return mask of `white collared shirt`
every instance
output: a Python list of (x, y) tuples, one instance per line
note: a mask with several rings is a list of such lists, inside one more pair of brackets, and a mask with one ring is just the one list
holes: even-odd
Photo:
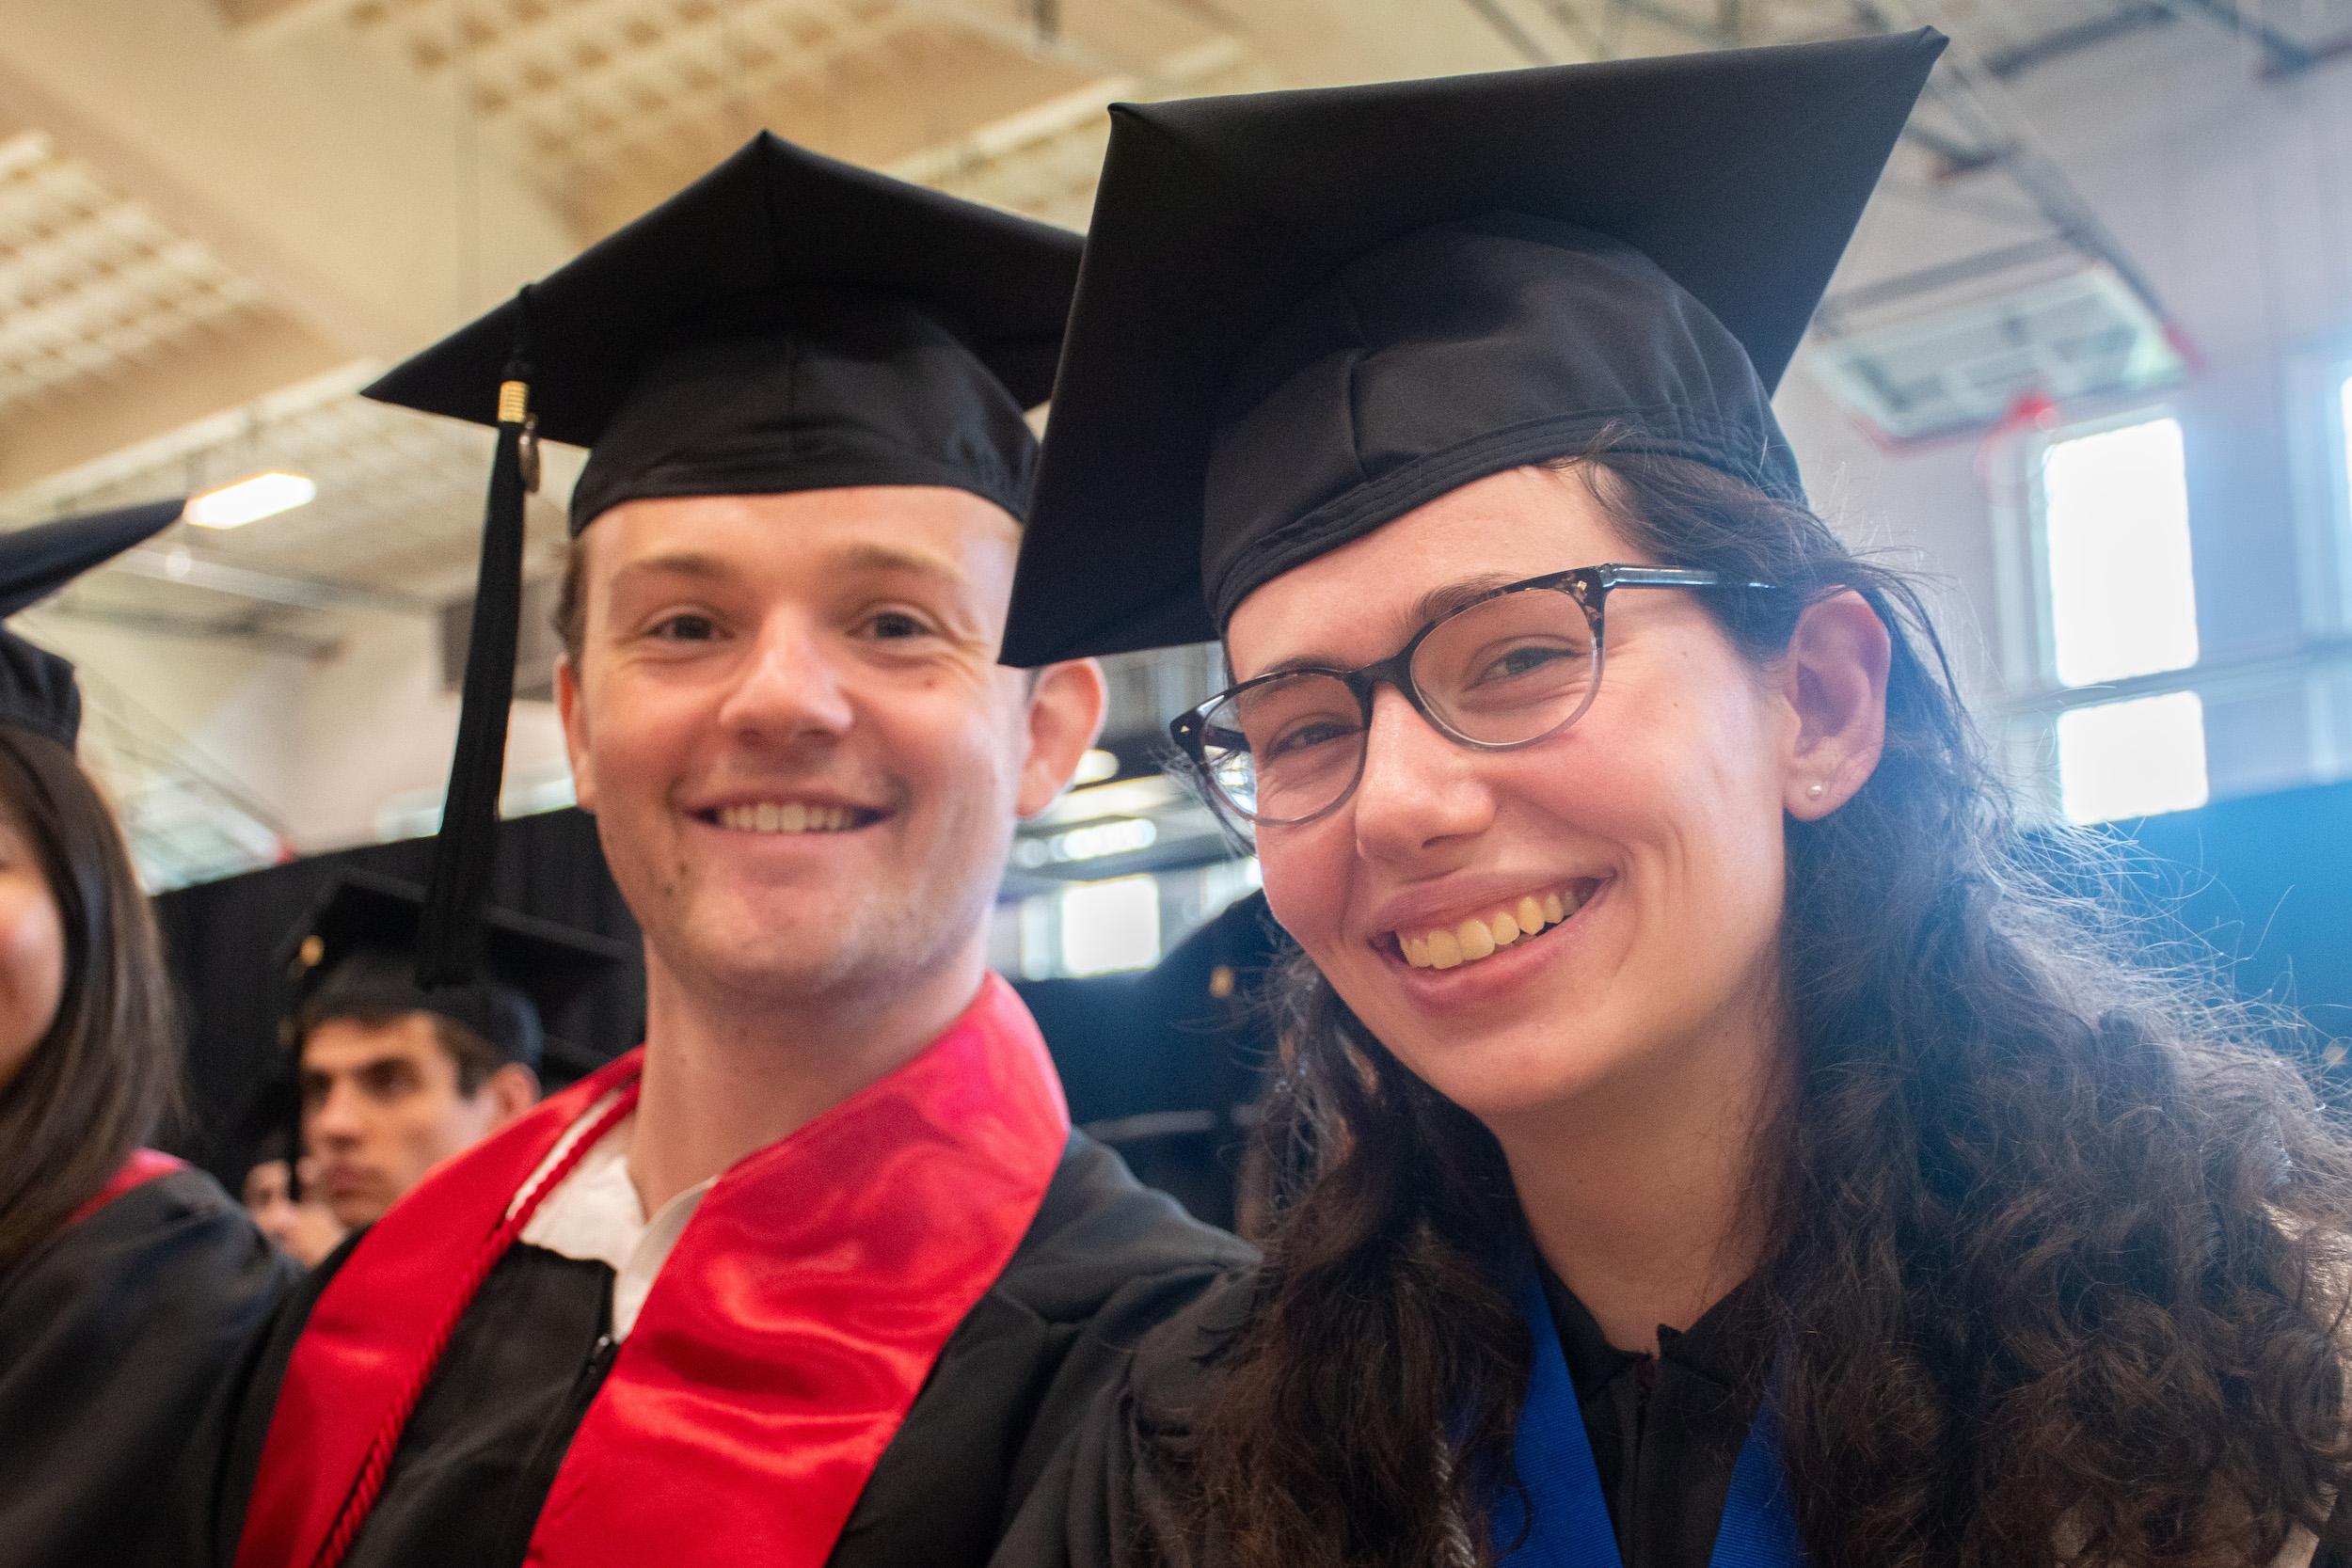
[[(564, 1179), (540, 1204), (521, 1233), (520, 1241), (571, 1259), (602, 1262), (614, 1271), (611, 1335), (616, 1340), (627, 1338), (658, 1275), (716, 1178), (709, 1179), (669, 1198), (648, 1221), (627, 1167), (634, 1119), (633, 1111), (584, 1155)], [(510, 1214), (548, 1169), (564, 1158), (592, 1122), (617, 1099), (617, 1093), (603, 1097), (574, 1123), (510, 1202)]]

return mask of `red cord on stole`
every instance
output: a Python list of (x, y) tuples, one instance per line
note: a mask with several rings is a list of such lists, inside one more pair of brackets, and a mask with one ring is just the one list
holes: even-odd
[(606, 1111), (599, 1115), (492, 1233), (469, 1266), (454, 1303), (429, 1341), (395, 1403), (373, 1439), (366, 1457), (330, 1532), (312, 1560), (312, 1568), (338, 1568), (375, 1503), (401, 1435), (458, 1325), (491, 1269), (517, 1239), (545, 1197), (565, 1179), (584, 1155), (601, 1142), (637, 1103), (642, 1081), (631, 1081)]

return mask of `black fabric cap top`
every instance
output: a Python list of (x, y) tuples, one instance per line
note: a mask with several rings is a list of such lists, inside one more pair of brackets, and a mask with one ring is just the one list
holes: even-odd
[[(75, 578), (154, 536), (179, 519), (184, 503), (176, 499), (55, 521), (0, 534), (0, 617), (14, 614), (60, 589)], [(72, 663), (0, 627), (0, 721), (37, 733), (72, 751), (78, 736), (82, 704)]]
[(1584, 450), (1606, 429), (1616, 450), (1687, 456), (1784, 498), (1802, 498), (1801, 478), (1769, 404), (1944, 41), (1926, 30), (1906, 35), (1397, 83), (1118, 106), (1009, 615), (1005, 661), (1020, 665), (1212, 639), (1246, 595), (1270, 578), (1478, 478)]
[(646, 498), (777, 493), (872, 484), (941, 485), (965, 489), (1024, 517), (1036, 445), (1021, 413), (1047, 398), (1081, 247), (1080, 236), (823, 157), (763, 133), (702, 178), (532, 286), (528, 305), (512, 300), (404, 363), (365, 389), (370, 398), (485, 423), (496, 421), (500, 386), (518, 340), (525, 347), (538, 436), (592, 449), (570, 506), (573, 533), (622, 500)]
[(422, 891), (396, 879), (353, 871), (343, 873), (292, 932), (280, 951), (280, 971), (290, 981), (289, 1015), (311, 1023), (338, 1016), (383, 1017), (420, 1010), (446, 1018), (477, 1034), (509, 1060), (537, 1069), (543, 1053), (545, 1020), (558, 1018), (572, 1001), (631, 957), (620, 942), (546, 921), (500, 911), (487, 911), (484, 974), (465, 985), (423, 989), (415, 981), (413, 957), (422, 912)]

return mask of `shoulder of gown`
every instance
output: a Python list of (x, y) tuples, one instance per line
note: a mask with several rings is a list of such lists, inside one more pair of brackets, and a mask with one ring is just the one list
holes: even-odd
[(196, 1429), (228, 1376), (294, 1281), (295, 1267), (263, 1238), (242, 1208), (204, 1173), (182, 1169), (141, 1183), (69, 1227), (0, 1282), (0, 1540), (27, 1562), (142, 1560), (170, 1536), (169, 1500)]
[(172, 1500), (174, 1562), (188, 1568), (205, 1568), (232, 1561), (269, 1424), (292, 1354), (313, 1307), (365, 1233), (365, 1227), (349, 1234), (324, 1260), (296, 1279), (229, 1362), (189, 1443), (187, 1456), (177, 1475)]
[(1095, 1390), (1082, 1417), (1054, 1452), (1043, 1475), (1025, 1496), (989, 1568), (1216, 1568), (1216, 1545), (1188, 1528), (1188, 1506), (1173, 1458), (1189, 1439), (1216, 1386), (1218, 1362), (1256, 1300), (1258, 1280), (1253, 1259), (1245, 1257), (1230, 1264), (1174, 1313), (1143, 1337), (1111, 1379)]
[(981, 1565), (1103, 1391), (1124, 1385), (1130, 1361), (1157, 1326), (1183, 1313), (1221, 1278), (1250, 1264), (1255, 1255), (1235, 1238), (1190, 1218), (1172, 1199), (1139, 1185), (1114, 1152), (1074, 1132), (1039, 1212), (1007, 1268), (952, 1335), (905, 1420), (874, 1470), (833, 1560), (835, 1568), (914, 1562)]
[(1194, 1219), (1168, 1195), (1141, 1186), (1118, 1154), (1083, 1133), (1073, 1132), (1040, 1210), (989, 1295), (1051, 1323), (1087, 1325), (1093, 1333), (1127, 1343), (1191, 1300), (1208, 1282), (1254, 1259), (1252, 1249), (1227, 1233)]

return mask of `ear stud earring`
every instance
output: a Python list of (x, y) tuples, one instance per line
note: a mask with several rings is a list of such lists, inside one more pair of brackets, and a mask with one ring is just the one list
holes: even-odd
[(1807, 786), (1806, 794), (1809, 798), (1818, 799), (1823, 796), (1825, 792), (1825, 787), (1821, 783), (1814, 782)]

